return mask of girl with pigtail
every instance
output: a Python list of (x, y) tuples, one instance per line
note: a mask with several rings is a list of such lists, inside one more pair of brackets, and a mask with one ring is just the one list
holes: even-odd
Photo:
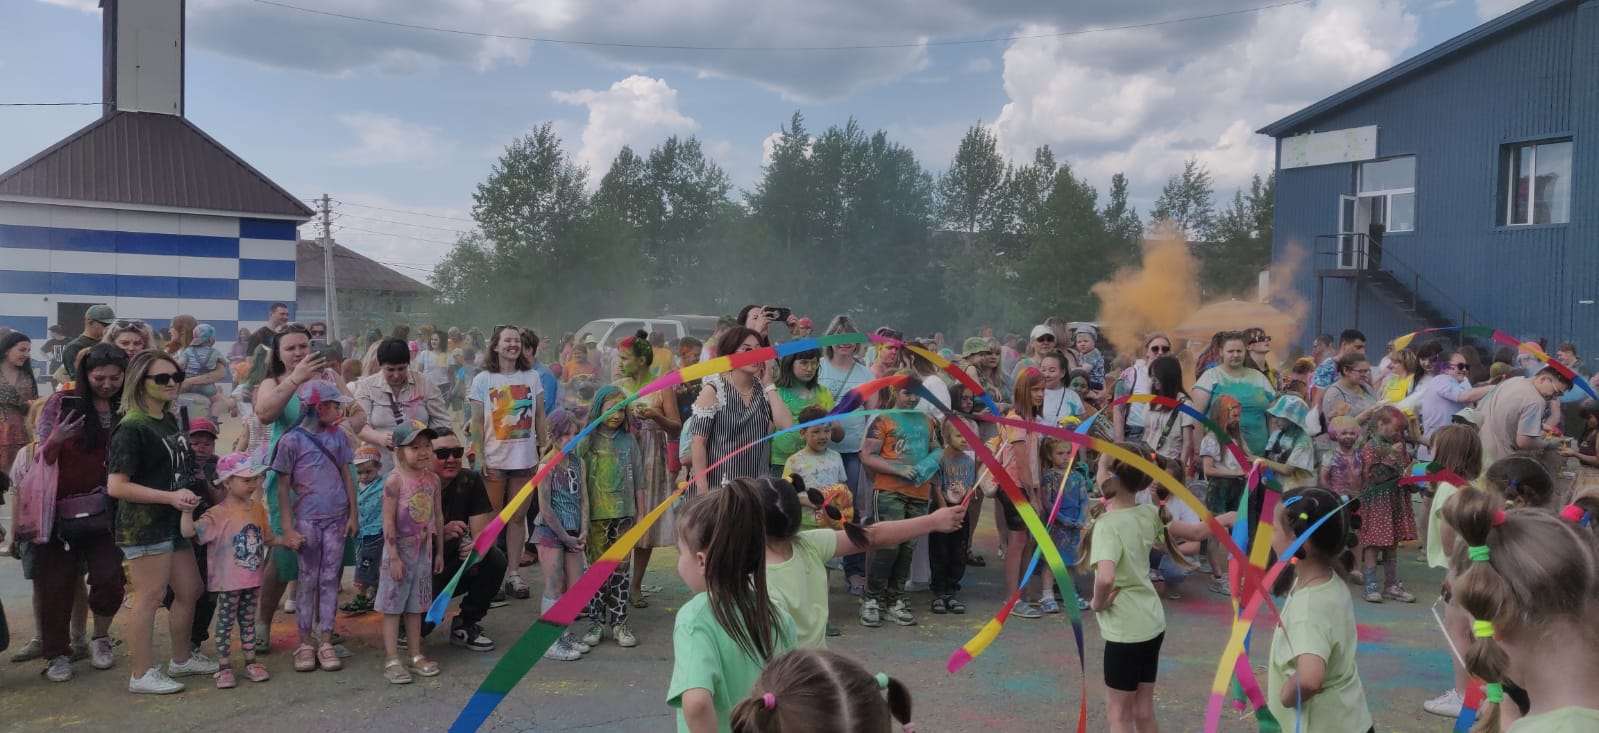
[[(1090, 508), (1090, 522), (1083, 534), (1079, 569), (1094, 571), (1092, 605), (1105, 641), (1104, 673), (1107, 690), (1107, 716), (1112, 733), (1158, 730), (1152, 700), (1166, 624), (1163, 607), (1149, 576), (1149, 553), (1158, 541), (1174, 559), (1182, 556), (1173, 539), (1202, 540), (1211, 535), (1205, 524), (1173, 521), (1165, 506), (1137, 503), (1136, 497), (1153, 479), (1138, 468), (1108, 455), (1101, 455), (1099, 471), (1100, 491), (1104, 501)], [(1226, 527), (1236, 519), (1234, 512), (1216, 517)], [(1132, 444), (1118, 444), (1123, 449), (1138, 455), (1142, 447)], [(1192, 567), (1183, 559), (1178, 565)]]
[[(1450, 559), (1454, 576), (1452, 602), (1472, 616), (1473, 641), (1465, 653), (1466, 669), (1488, 683), (1487, 701), (1478, 708), (1475, 733), (1532, 733), (1599, 730), (1599, 554), (1591, 529), (1581, 524), (1599, 505), (1599, 498), (1588, 492), (1560, 514), (1521, 508), (1504, 509), (1504, 503), (1492, 493), (1467, 488), (1456, 495), (1444, 509), (1444, 518), (1461, 542)], [(1517, 710), (1526, 716), (1507, 727), (1503, 726)], [(1507, 696), (1517, 705), (1502, 705)]]
[[(1297, 718), (1299, 729), (1321, 733), (1370, 733), (1374, 728), (1355, 658), (1357, 637), (1352, 598), (1343, 585), (1352, 567), (1354, 539), (1348, 516), (1340, 511), (1345, 501), (1332, 491), (1317, 486), (1286, 491), (1274, 517), (1273, 550), (1285, 556), (1290, 545), (1316, 527), (1293, 556), (1292, 564), (1278, 577), (1272, 594), (1287, 596), (1282, 605), (1281, 622), (1274, 631), (1268, 669), (1267, 702), (1272, 713), (1285, 729)], [(1328, 514), (1331, 518), (1316, 526)]]
[(752, 484), (758, 491), (763, 508), (765, 533), (765, 557), (768, 591), (774, 604), (792, 617), (796, 632), (796, 647), (802, 649), (824, 649), (828, 623), (827, 561), (833, 558), (896, 545), (925, 534), (954, 532), (960, 529), (964, 520), (965, 506), (945, 506), (930, 514), (912, 518), (877, 522), (868, 528), (849, 522), (843, 523), (843, 530), (819, 529), (800, 530), (802, 518), (812, 512), (800, 504), (802, 494), (811, 506), (822, 509), (825, 501), (820, 490), (808, 488), (797, 474), (786, 479), (742, 478), (736, 481)]
[(883, 673), (872, 675), (856, 661), (836, 653), (823, 650), (796, 650), (774, 659), (761, 674), (748, 696), (732, 709), (732, 733), (809, 733), (813, 731), (849, 731), (853, 733), (891, 733), (896, 720), (905, 733), (916, 733), (912, 717), (912, 697), (907, 687), (900, 681)]
[[(1432, 435), (1432, 471), (1450, 471), (1469, 483), (1462, 485), (1442, 480), (1435, 483), (1435, 495), (1425, 519), (1427, 529), (1423, 543), (1429, 566), (1447, 570), (1440, 595), (1446, 602), (1450, 596), (1451, 578), (1446, 575), (1456, 540), (1453, 533), (1442, 521), (1443, 509), (1459, 491), (1478, 482), (1482, 472), (1482, 445), (1476, 430), (1464, 425), (1445, 425)], [(1469, 683), (1469, 676), (1461, 662), (1451, 656), (1454, 687), (1437, 697), (1425, 702), (1423, 706), (1427, 712), (1448, 717), (1458, 717), (1464, 703), (1464, 693)], [(1457, 607), (1448, 604), (1442, 613), (1444, 630), (1455, 648), (1464, 648), (1470, 641), (1471, 619)]]
[(673, 631), (673, 668), (666, 704), (678, 709), (677, 730), (683, 733), (729, 732), (733, 706), (754, 685), (767, 661), (795, 646), (795, 629), (793, 617), (773, 604), (768, 589), (765, 560), (766, 520), (760, 488), (761, 479), (738, 478), (718, 491), (701, 494), (682, 508), (678, 523), (678, 573), (695, 595), (678, 610)]

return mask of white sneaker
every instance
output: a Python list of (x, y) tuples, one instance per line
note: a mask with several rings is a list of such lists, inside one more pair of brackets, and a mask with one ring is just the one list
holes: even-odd
[(890, 607), (886, 613), (889, 618), (897, 624), (903, 626), (915, 625), (917, 622), (915, 616), (910, 610), (906, 601), (902, 597)]
[(45, 677), (52, 682), (66, 682), (73, 678), (73, 674), (69, 657), (62, 655), (54, 658), (49, 662), (48, 666), (44, 672)]
[(596, 622), (592, 622), (581, 638), (582, 643), (591, 647), (596, 646), (603, 638), (605, 628), (603, 624)]
[(173, 678), (194, 675), (211, 675), (219, 670), (219, 664), (215, 661), (198, 652), (193, 652), (188, 660), (180, 664), (169, 660), (167, 667), (167, 675)]
[(297, 609), (295, 600), (291, 598), (284, 601), (281, 609), (286, 613), (291, 614), (295, 614)]
[(110, 637), (106, 636), (90, 640), (91, 658), (91, 664), (95, 669), (104, 670), (112, 668), (114, 664), (113, 653), (113, 643)]
[(582, 653), (568, 645), (564, 637), (560, 638), (543, 653), (543, 658), (561, 661), (574, 661), (582, 658)]
[(1453, 718), (1457, 718), (1461, 713), (1463, 706), (1463, 696), (1455, 689), (1450, 689), (1441, 695), (1425, 702), (1423, 706), (1425, 711), (1431, 714)]
[(130, 679), (128, 688), (130, 693), (141, 694), (171, 694), (183, 691), (186, 687), (181, 683), (173, 680), (156, 667), (151, 667), (140, 677)]

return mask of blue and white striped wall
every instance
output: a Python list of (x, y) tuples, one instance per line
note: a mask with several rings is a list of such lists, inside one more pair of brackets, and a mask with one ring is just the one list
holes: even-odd
[(293, 221), (0, 201), (0, 324), (44, 340), (49, 324), (57, 321), (59, 303), (107, 303), (122, 318), (140, 318), (156, 329), (166, 327), (174, 316), (185, 313), (215, 327), (221, 347), (232, 343), (239, 328), (255, 329), (265, 322), (269, 304), (278, 300), (294, 307), (297, 232)]

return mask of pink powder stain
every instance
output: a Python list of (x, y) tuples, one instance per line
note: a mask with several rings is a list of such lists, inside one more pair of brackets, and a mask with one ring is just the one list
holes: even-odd
[(1387, 629), (1377, 626), (1373, 626), (1357, 623), (1357, 641), (1363, 643), (1381, 643), (1385, 641), (1388, 635)]

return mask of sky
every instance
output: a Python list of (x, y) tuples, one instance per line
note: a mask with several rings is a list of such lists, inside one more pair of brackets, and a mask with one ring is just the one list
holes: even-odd
[[(1134, 203), (1144, 213), (1166, 179), (1195, 157), (1211, 169), (1220, 200), (1273, 166), (1271, 141), (1253, 131), (1521, 4), (1524, 0), (1016, 0), (811, 0), (807, 3), (724, 0), (188, 0), (186, 114), (191, 120), (295, 195), (337, 199), (337, 240), (423, 281), (470, 219), (471, 196), (507, 143), (548, 120), (595, 185), (622, 144), (642, 153), (672, 134), (697, 136), (741, 191), (754, 188), (773, 139), (797, 110), (813, 132), (853, 119), (910, 147), (935, 175), (947, 167), (963, 133), (975, 123), (993, 128), (1005, 156), (1023, 162), (1044, 143), (1105, 195), (1115, 172), (1127, 174)], [(6, 0), (0, 4), (0, 104), (98, 101), (102, 86), (98, 0)], [(0, 106), (0, 171), (9, 168), (98, 117), (98, 107)], [(363, 19), (355, 20), (293, 9), (284, 4)]]

